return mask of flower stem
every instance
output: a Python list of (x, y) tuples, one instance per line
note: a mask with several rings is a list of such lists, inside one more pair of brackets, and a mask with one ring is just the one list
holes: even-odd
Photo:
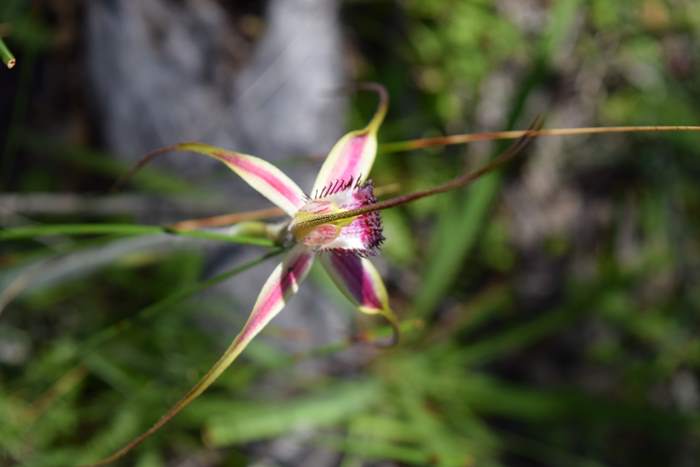
[(174, 228), (154, 225), (112, 224), (54, 224), (50, 225), (23, 226), (8, 228), (0, 230), (0, 240), (15, 240), (42, 236), (73, 235), (109, 234), (118, 235), (144, 235), (167, 234), (189, 237), (223, 241), (233, 243), (273, 247), (273, 242), (264, 236), (259, 236), (250, 229), (241, 233), (236, 232), (231, 234), (221, 232), (198, 230), (178, 230)]
[(474, 171), (462, 175), (434, 188), (420, 191), (399, 196), (342, 212), (315, 216), (307, 220), (296, 223), (293, 227), (293, 231), (303, 231), (324, 224), (335, 222), (339, 220), (353, 218), (367, 213), (391, 208), (429, 196), (450, 191), (464, 187), (482, 176), (496, 169), (509, 161), (523, 150), (528, 145), (532, 138), (539, 130), (542, 120), (537, 118), (530, 129), (522, 133), (519, 139), (501, 154), (484, 166)]
[(220, 274), (198, 283), (179, 289), (172, 294), (142, 309), (134, 315), (117, 322), (89, 338), (81, 349), (81, 358), (84, 360), (88, 353), (96, 349), (120, 333), (133, 326), (137, 322), (142, 322), (154, 316), (158, 313), (195, 294), (203, 291), (252, 268), (275, 256), (280, 254), (285, 250), (277, 248)]
[[(285, 216), (286, 214), (281, 208), (275, 207), (270, 208), (232, 213), (201, 218), (183, 220), (170, 225), (170, 227), (181, 232), (205, 228), (229, 226), (235, 224), (245, 221), (259, 220)], [(399, 191), (400, 185), (396, 183), (386, 185), (377, 187), (374, 191), (375, 195), (378, 196), (393, 194)]]
[(12, 69), (16, 64), (16, 60), (14, 56), (1, 37), (0, 40), (0, 59), (5, 65), (8, 69)]
[(620, 133), (659, 132), (700, 132), (700, 126), (684, 125), (674, 126), (623, 126), (601, 127), (565, 128), (555, 128), (535, 130), (525, 130), (490, 132), (443, 136), (386, 143), (379, 145), (379, 151), (383, 154), (388, 154), (426, 148), (470, 143), (480, 141), (488, 141), (520, 138), (527, 133), (530, 137), (553, 136), (571, 136), (595, 134)]

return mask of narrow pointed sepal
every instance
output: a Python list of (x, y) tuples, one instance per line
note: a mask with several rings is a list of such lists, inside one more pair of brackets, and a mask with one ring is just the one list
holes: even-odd
[(149, 429), (134, 439), (127, 445), (110, 456), (92, 465), (105, 465), (118, 460), (140, 444), (147, 438), (158, 430), (205, 391), (234, 361), (253, 339), (282, 309), (290, 297), (297, 292), (300, 284), (307, 275), (313, 262), (314, 255), (302, 246), (297, 246), (290, 251), (282, 263), (277, 266), (262, 288), (251, 313), (244, 327), (219, 359), (192, 389)]
[(382, 86), (372, 83), (366, 83), (358, 86), (359, 89), (365, 89), (377, 92), (380, 98), (380, 102), (376, 111), (370, 122), (365, 128), (347, 133), (336, 143), (329, 153), (316, 179), (312, 189), (311, 195), (315, 197), (325, 189), (339, 181), (360, 184), (364, 182), (370, 173), (375, 159), (377, 148), (377, 132), (386, 114), (388, 106), (388, 96), (386, 91)]
[(251, 186), (273, 203), (292, 216), (306, 201), (306, 196), (296, 183), (275, 166), (265, 160), (252, 156), (200, 143), (183, 143), (175, 146), (175, 150), (190, 151), (206, 155), (217, 159), (225, 164)]
[(333, 281), (344, 294), (362, 313), (382, 315), (392, 327), (393, 334), (388, 346), (392, 346), (398, 343), (399, 335), (399, 323), (397, 318), (390, 306), (386, 289), (380, 274), (368, 259), (358, 256), (339, 253), (330, 253), (320, 255), (321, 262)]

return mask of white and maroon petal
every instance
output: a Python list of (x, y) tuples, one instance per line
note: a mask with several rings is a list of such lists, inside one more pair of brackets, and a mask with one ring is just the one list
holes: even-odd
[(382, 315), (392, 326), (394, 333), (393, 344), (398, 338), (398, 321), (389, 304), (387, 291), (380, 275), (369, 259), (352, 255), (333, 253), (320, 255), (321, 262), (335, 284), (357, 307), (362, 313)]
[(320, 255), (321, 262), (337, 286), (356, 306), (372, 310), (379, 310), (388, 307), (388, 296), (382, 280), (379, 274), (368, 259), (352, 255), (347, 255), (335, 253)]
[(298, 291), (299, 286), (310, 270), (315, 255), (302, 245), (298, 245), (292, 249), (282, 263), (278, 265), (266, 282), (260, 292), (250, 316), (242, 331), (237, 338), (247, 343), (284, 307), (288, 299)]
[(291, 296), (297, 292), (300, 285), (307, 275), (313, 263), (314, 254), (302, 246), (296, 246), (289, 252), (285, 258), (274, 270), (263, 286), (259, 294), (248, 319), (242, 329), (222, 356), (193, 390), (200, 394), (224, 371), (247, 346), (252, 340), (283, 308)]
[(253, 339), (282, 309), (291, 295), (297, 292), (300, 284), (308, 274), (315, 255), (302, 246), (297, 246), (291, 250), (281, 264), (277, 266), (262, 288), (251, 313), (243, 328), (219, 359), (189, 392), (166, 412), (154, 425), (110, 456), (100, 461), (99, 465), (110, 463), (120, 458), (158, 430), (205, 391), (234, 361)]
[(288, 177), (280, 170), (268, 162), (256, 157), (200, 143), (184, 143), (176, 146), (177, 150), (190, 151), (206, 155), (217, 159), (225, 164), (251, 186), (273, 203), (292, 216), (307, 200), (303, 191)]
[(362, 183), (366, 180), (372, 168), (375, 159), (377, 148), (377, 132), (386, 114), (388, 103), (385, 91), (380, 91), (380, 103), (373, 117), (367, 127), (350, 132), (342, 137), (334, 146), (329, 153), (316, 179), (311, 192), (313, 196), (317, 196), (322, 190), (338, 180)]
[(348, 179), (364, 181), (370, 172), (374, 162), (377, 146), (376, 132), (366, 129), (349, 132), (339, 140), (329, 153), (315, 181), (311, 192), (314, 196), (335, 181)]

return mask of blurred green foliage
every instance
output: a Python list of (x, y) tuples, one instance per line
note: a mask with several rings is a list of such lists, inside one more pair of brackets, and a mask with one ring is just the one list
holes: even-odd
[[(647, 135), (581, 138), (537, 145), (528, 160), (515, 163), (503, 173), (489, 175), (465, 191), (430, 199), (384, 214), (389, 292), (406, 325), (403, 343), (395, 350), (363, 352), (331, 373), (309, 378), (299, 370), (303, 362), (351, 356), (359, 345), (345, 341), (301, 355), (290, 355), (262, 338), (206, 394), (134, 453), (124, 465), (157, 466), (200, 455), (210, 465), (249, 465), (259, 453), (253, 442), (303, 433), (311, 444), (335, 451), (339, 465), (350, 467), (383, 460), (410, 465), (499, 466), (695, 465), (700, 457), (700, 337), (698, 333), (700, 302), (700, 148), (697, 135)], [(401, 2), (344, 2), (341, 17), (358, 55), (356, 77), (386, 83), (394, 100), (381, 139), (391, 141), (438, 134), (523, 127), (540, 112), (553, 124), (698, 124), (700, 4), (694, 0), (563, 1), (409, 0)], [(232, 336), (241, 324), (229, 308), (244, 310), (253, 297), (241, 297), (241, 303), (222, 303), (215, 295), (188, 297), (202, 288), (203, 252), (185, 246), (167, 255), (157, 252), (126, 254), (96, 271), (53, 280), (19, 295), (0, 317), (0, 465), (72, 465), (97, 460), (145, 429), (193, 384), (214, 359), (222, 343), (198, 325), (195, 316), (216, 318)], [(3, 150), (3, 187), (20, 193), (92, 186), (95, 179), (108, 183), (120, 166), (92, 157), (96, 149), (61, 145), (45, 165), (22, 162), (50, 138), (26, 123), (36, 58), (52, 54), (52, 25), (14, 1), (0, 7), (1, 21), (13, 24), (12, 47), (18, 57), (16, 92)], [(399, 181), (403, 190), (432, 185), (463, 169), (463, 153), (480, 160), (501, 147), (496, 144), (380, 156), (373, 176), (379, 185)], [(34, 239), (5, 241), (0, 248), (3, 290), (32, 265), (41, 269), (57, 250), (65, 256), (122, 238), (78, 239), (37, 235)], [(141, 188), (165, 194), (194, 192), (184, 180), (154, 171), (140, 179)], [(544, 222), (557, 212), (562, 192), (579, 209), (564, 225)], [(555, 178), (547, 199), (539, 200), (526, 181), (540, 173)], [(358, 95), (350, 115), (354, 127), (364, 122), (371, 102)], [(124, 222), (124, 218), (36, 218), (40, 222)], [(56, 180), (55, 171), (74, 171), (70, 181)], [(328, 279), (314, 271), (311, 278), (326, 290)], [(529, 221), (536, 232), (534, 239), (522, 232)]]

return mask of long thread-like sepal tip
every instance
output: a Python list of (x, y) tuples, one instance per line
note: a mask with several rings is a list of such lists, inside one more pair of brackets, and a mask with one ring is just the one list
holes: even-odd
[(378, 95), (379, 101), (376, 111), (366, 128), (369, 131), (376, 132), (381, 125), (387, 113), (389, 104), (389, 95), (385, 87), (379, 83), (371, 82), (361, 82), (356, 85), (357, 89), (374, 92)]
[(151, 162), (157, 157), (161, 155), (183, 149), (188, 145), (197, 144), (190, 142), (185, 142), (163, 147), (151, 151), (145, 155), (137, 162), (124, 174), (117, 179), (110, 189), (110, 192), (115, 192), (120, 190), (124, 184), (139, 172), (144, 167)]
[(433, 188), (399, 196), (341, 212), (318, 215), (297, 226), (298, 228), (309, 229), (322, 224), (338, 222), (343, 219), (348, 219), (372, 212), (399, 206), (425, 197), (447, 192), (467, 186), (482, 176), (498, 168), (523, 151), (531, 141), (535, 134), (541, 127), (543, 121), (542, 117), (538, 116), (528, 130), (514, 143), (490, 162), (475, 171), (464, 174), (438, 186)]

